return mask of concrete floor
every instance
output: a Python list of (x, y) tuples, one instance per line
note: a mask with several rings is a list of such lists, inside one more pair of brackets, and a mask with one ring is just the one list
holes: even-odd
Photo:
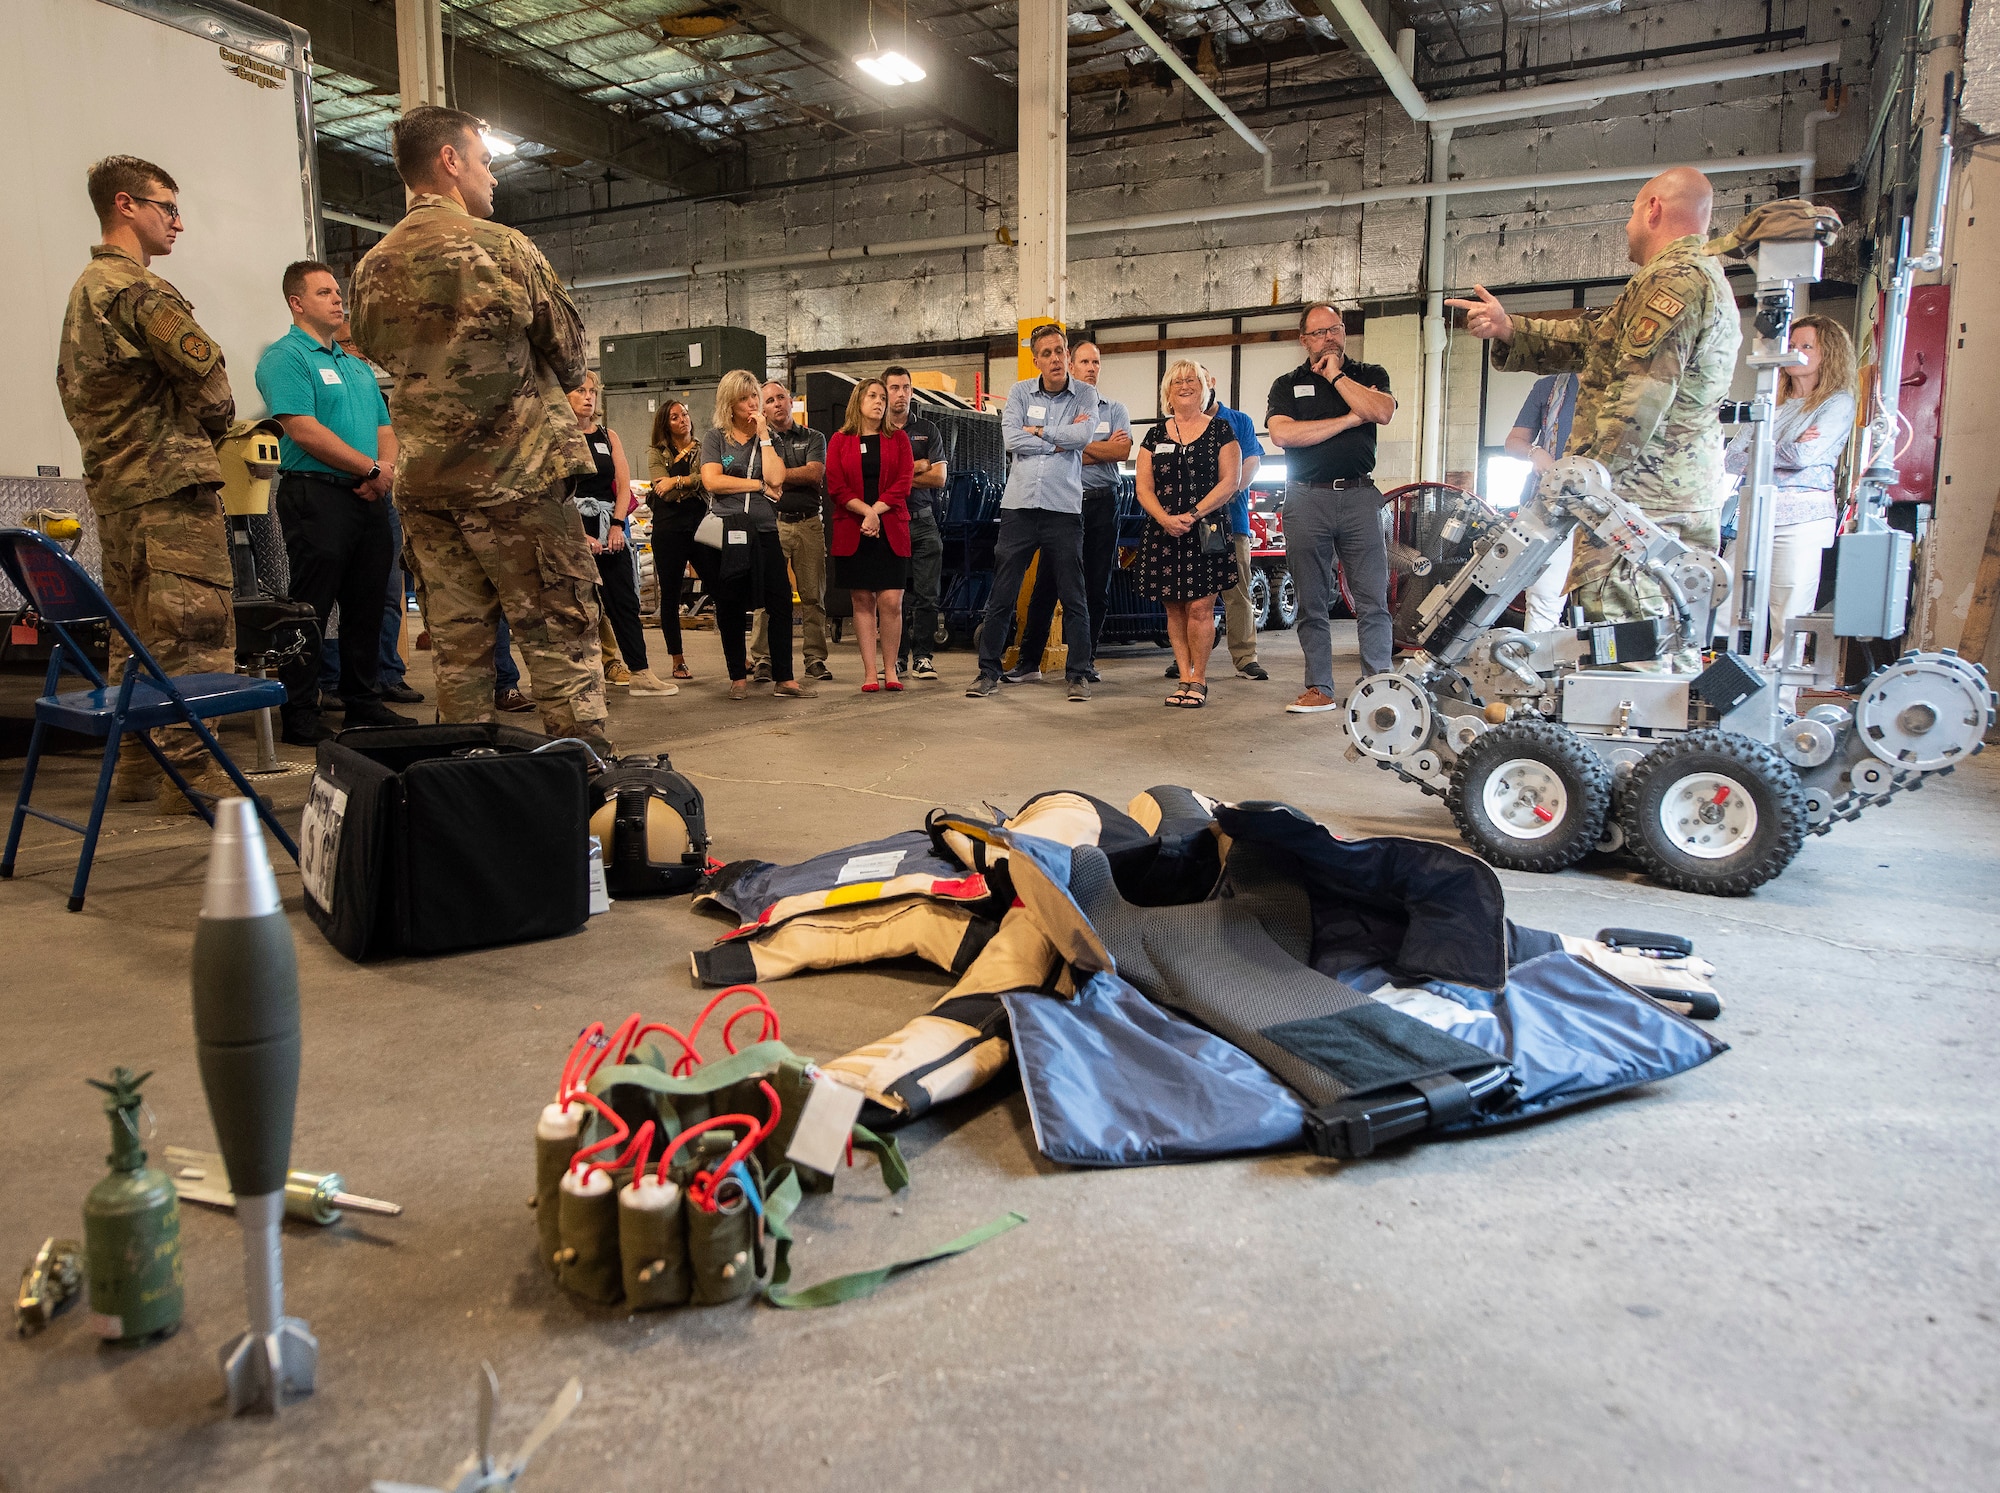
[[(531, 1129), (578, 1027), (636, 1010), (683, 1023), (700, 1007), (685, 961), (718, 927), (675, 902), (623, 902), (571, 939), (434, 960), (351, 966), (310, 927), (290, 862), (279, 873), (297, 935), (307, 1023), (294, 1164), (343, 1170), (356, 1189), (406, 1203), (402, 1218), (287, 1230), (288, 1304), (321, 1338), (320, 1389), (274, 1421), (224, 1418), (214, 1353), (242, 1324), (238, 1234), (227, 1216), (185, 1209), (187, 1321), (175, 1338), (139, 1351), (100, 1348), (77, 1312), (0, 1352), (0, 1490), (360, 1490), (372, 1476), (441, 1484), (472, 1442), (477, 1364), (490, 1359), (504, 1384), (498, 1444), (511, 1450), (572, 1373), (586, 1398), (523, 1481), (530, 1490), (818, 1488), (1893, 1489), (1991, 1487), (2000, 1446), (2000, 1301), (1994, 999), (2000, 988), (2000, 753), (1808, 846), (1786, 876), (1743, 902), (1692, 898), (1605, 871), (1505, 878), (1518, 920), (1574, 933), (1617, 922), (1687, 932), (1720, 967), (1731, 1053), (1679, 1080), (1527, 1128), (1341, 1166), (1300, 1156), (1120, 1172), (1065, 1172), (1039, 1158), (1013, 1087), (904, 1133), (915, 1185), (892, 1202), (867, 1163), (802, 1210), (801, 1282), (917, 1252), (1013, 1208), (1031, 1222), (974, 1253), (895, 1280), (873, 1299), (814, 1313), (735, 1307), (632, 1316), (567, 1299), (533, 1260)], [(1204, 714), (1166, 713), (1157, 653), (1110, 661), (1098, 700), (1078, 707), (1047, 685), (966, 701), (967, 656), (946, 655), (947, 680), (900, 697), (861, 697), (851, 645), (816, 701), (727, 703), (713, 634), (693, 636), (698, 683), (675, 698), (614, 704), (621, 748), (667, 744), (706, 793), (718, 854), (788, 860), (918, 823), (931, 805), (1015, 804), (1041, 788), (1082, 787), (1117, 802), (1158, 781), (1292, 802), (1344, 832), (1452, 836), (1443, 806), (1343, 758), (1334, 720), (1283, 716), (1299, 667), (1290, 635), (1266, 635), (1270, 684), (1221, 679)], [(74, 842), (38, 825), (1, 900), (8, 966), (0, 991), (0, 1263), (24, 1262), (47, 1233), (76, 1234), (107, 1134), (88, 1076), (150, 1066), (159, 1145), (210, 1143), (191, 1039), (186, 969), (205, 851), (199, 822), (116, 808), (84, 913), (64, 912)], [(933, 1000), (943, 975), (897, 966), (802, 977), (772, 987), (790, 1044), (824, 1058), (886, 1033)], [(90, 764), (67, 758), (46, 779), (52, 798), (82, 804)], [(289, 818), (305, 792), (298, 774), (270, 781)], [(0, 790), (12, 801), (19, 761), (0, 764)]]

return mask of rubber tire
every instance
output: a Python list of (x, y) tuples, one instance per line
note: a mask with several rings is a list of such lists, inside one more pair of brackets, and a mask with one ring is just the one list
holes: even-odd
[[(1505, 869), (1547, 873), (1564, 870), (1590, 854), (1601, 839), (1611, 800), (1613, 780), (1609, 767), (1564, 726), (1547, 720), (1518, 720), (1499, 725), (1477, 737), (1460, 757), (1445, 799), (1462, 837), (1488, 864)], [(1543, 763), (1561, 777), (1571, 810), (1570, 823), (1545, 839), (1521, 842), (1495, 827), (1486, 814), (1482, 802), (1484, 783), (1502, 764), (1523, 757)]]
[(1297, 620), (1299, 609), (1296, 582), (1287, 568), (1271, 570), (1273, 619), (1271, 625), (1280, 630), (1292, 628)]
[(1249, 589), (1249, 600), (1252, 616), (1253, 630), (1264, 630), (1269, 624), (1272, 601), (1272, 589), (1269, 573), (1260, 568), (1253, 569)]
[[(1783, 872), (1802, 847), (1809, 826), (1805, 797), (1795, 769), (1772, 747), (1734, 732), (1709, 727), (1667, 741), (1637, 763), (1620, 796), (1619, 814), (1627, 849), (1653, 881), (1680, 891), (1717, 896), (1744, 896)], [(1659, 823), (1659, 805), (1671, 786), (1692, 772), (1723, 772), (1743, 783), (1753, 797), (1760, 821), (1748, 848), (1725, 861), (1702, 861), (1665, 842)]]

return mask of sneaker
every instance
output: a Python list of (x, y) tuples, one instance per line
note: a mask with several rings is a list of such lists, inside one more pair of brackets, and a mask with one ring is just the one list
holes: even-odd
[(982, 673), (966, 691), (967, 698), (985, 698), (996, 694), (1000, 687), (1000, 677)]
[(1067, 682), (1067, 697), (1070, 702), (1087, 702), (1091, 697), (1091, 685), (1087, 679), (1080, 675), (1070, 677)]
[(772, 691), (773, 696), (788, 699), (813, 698), (817, 696), (818, 692), (792, 679), (775, 685)]
[(758, 683), (771, 683), (773, 679), (771, 665), (767, 659), (755, 664), (749, 677), (751, 682)]
[(935, 680), (938, 676), (932, 657), (924, 656), (915, 660), (910, 669), (911, 676), (917, 679), (928, 680)]
[(1181, 676), (1180, 666), (1175, 662), (1170, 662), (1166, 667), (1163, 677), (1168, 679), (1179, 680)]
[(1236, 675), (1241, 678), (1260, 681), (1268, 680), (1269, 674), (1258, 661), (1254, 659), (1236, 668)]
[(1005, 671), (999, 676), (1002, 682), (1010, 684), (1019, 684), (1042, 681), (1043, 675), (1041, 670), (1018, 666), (1016, 668)]
[(603, 670), (604, 681), (607, 686), (628, 686), (633, 676), (628, 667), (620, 660), (612, 660), (604, 663)]
[(826, 662), (822, 660), (815, 660), (807, 663), (805, 670), (805, 676), (809, 679), (817, 681), (833, 681), (835, 677)]
[(1305, 691), (1291, 704), (1284, 708), (1289, 713), (1307, 714), (1331, 712), (1339, 708), (1338, 702), (1314, 687)]
[(382, 699), (387, 702), (401, 704), (412, 704), (425, 702), (426, 697), (423, 693), (410, 687), (405, 682), (399, 681), (392, 684), (385, 684), (380, 691)]
[(648, 668), (631, 674), (629, 682), (629, 694), (634, 697), (649, 696), (671, 696), (679, 694), (679, 686), (669, 681), (661, 679)]
[(535, 710), (534, 703), (521, 693), (518, 688), (496, 689), (494, 700), (495, 709), (507, 713), (526, 713)]

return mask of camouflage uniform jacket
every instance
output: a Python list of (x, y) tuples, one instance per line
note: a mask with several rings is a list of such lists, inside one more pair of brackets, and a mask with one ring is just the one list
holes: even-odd
[(96, 513), (121, 512), (195, 484), (221, 484), (223, 477), (215, 447), (234, 417), (234, 403), (220, 348), (194, 321), (189, 301), (121, 248), (100, 243), (72, 289), (66, 308), (56, 378), (64, 410), (81, 446), (86, 490)]
[(399, 450), (395, 497), (402, 506), (435, 510), (477, 507), (550, 493), (566, 476), (595, 470), (564, 393), (581, 384), (587, 367), (582, 319), (544, 256), (528, 238), (513, 228), (472, 217), (450, 198), (420, 193), (396, 227), (361, 260), (354, 277), (352, 326), (358, 348), (393, 378), (389, 404)]
[(1689, 513), (1716, 510), (1722, 502), (1723, 444), (1717, 409), (1731, 384), (1741, 337), (1737, 307), (1717, 261), (1704, 253), (1702, 239), (1691, 235), (1674, 240), (1636, 272), (1612, 306), (1570, 320), (1515, 317), (1513, 339), (1493, 346), (1493, 366), (1501, 371), (1578, 372), (1578, 399), (1567, 453), (1590, 456), (1605, 464), (1618, 493), (1650, 513)]

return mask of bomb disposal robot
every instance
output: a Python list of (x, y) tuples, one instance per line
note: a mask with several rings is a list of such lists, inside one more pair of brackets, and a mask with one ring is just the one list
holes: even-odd
[[(1880, 518), (1893, 472), (1896, 384), (1888, 380), (1873, 418), (1857, 530), (1842, 537), (1834, 616), (1794, 619), (1810, 640), (1815, 668), (1784, 667), (1806, 640), (1787, 637), (1764, 660), (1772, 525), (1769, 424), (1759, 423), (1734, 572), (1709, 554), (1690, 548), (1613, 492), (1602, 464), (1566, 457), (1544, 473), (1536, 498), (1488, 534), (1459, 575), (1424, 598), (1415, 653), (1356, 686), (1344, 717), (1352, 756), (1362, 756), (1448, 802), (1464, 840), (1497, 867), (1558, 871), (1594, 850), (1628, 850), (1655, 880), (1685, 891), (1741, 896), (1782, 872), (1805, 840), (1977, 754), (1995, 711), (1984, 669), (1950, 652), (1910, 653), (1871, 676), (1852, 703), (1792, 712), (1798, 686), (1830, 683), (1834, 636), (1898, 636), (1907, 604), (1908, 538)], [(1673, 609), (1669, 617), (1534, 634), (1491, 625), (1577, 527), (1616, 548), (1659, 583)], [(1751, 419), (1769, 422), (1781, 369), (1803, 361), (1788, 345), (1794, 285), (1818, 280), (1823, 244), (1814, 239), (1755, 245), (1759, 306), (1750, 362), (1759, 372)], [(1898, 368), (1911, 274), (1938, 265), (1949, 125), (1927, 254), (1900, 253), (1883, 337), (1882, 366)], [(1742, 598), (1726, 651), (1694, 676), (1631, 669), (1713, 641), (1716, 611), (1732, 593)]]

